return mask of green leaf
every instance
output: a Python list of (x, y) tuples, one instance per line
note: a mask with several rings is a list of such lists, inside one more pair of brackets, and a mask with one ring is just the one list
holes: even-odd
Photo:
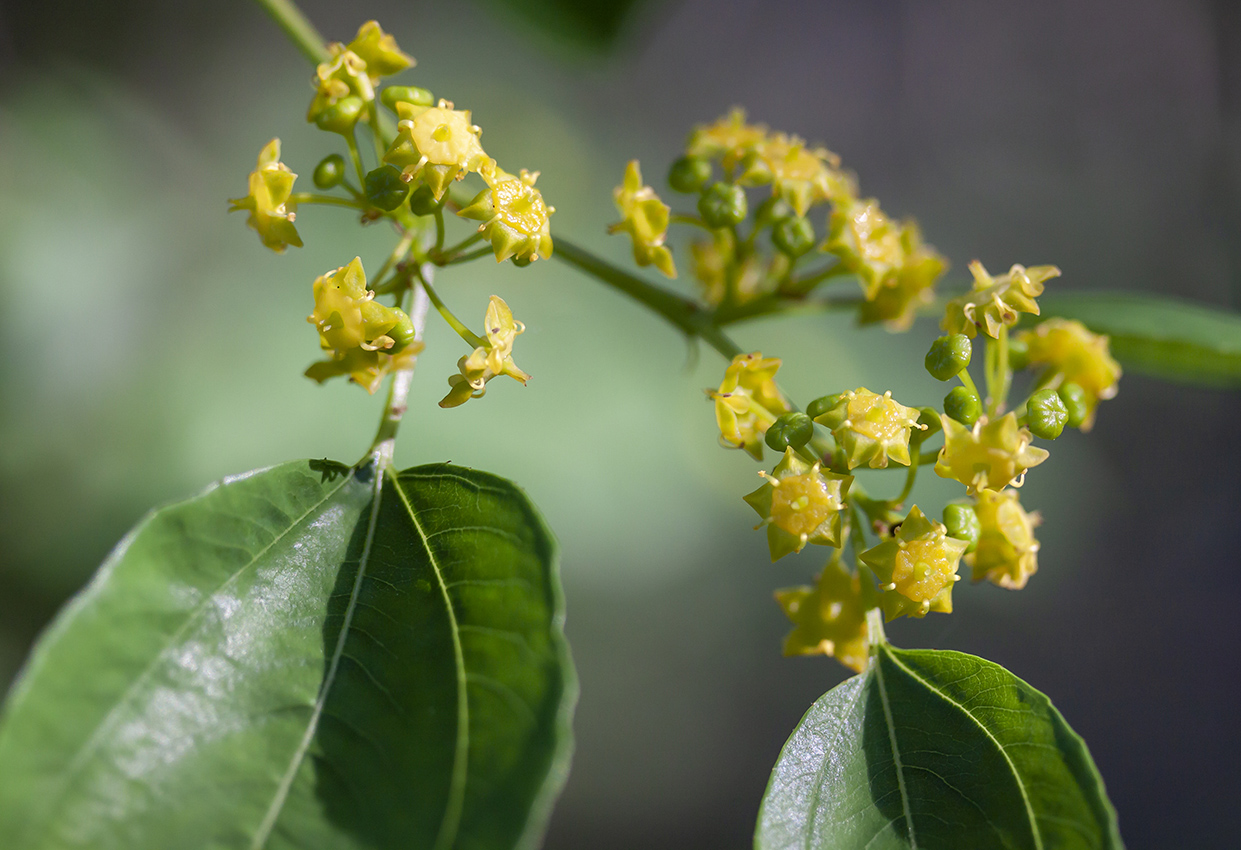
[(567, 770), (576, 683), (562, 631), (563, 611), (554, 538), (519, 488), (493, 475), (443, 464), (393, 473), (302, 460), (227, 480), (198, 497), (152, 513), (123, 542), (44, 636), (6, 705), (0, 730), (0, 833), (6, 850), (89, 850), (418, 848), (527, 848), (537, 845)]
[(1138, 372), (1192, 385), (1241, 387), (1241, 314), (1221, 308), (1203, 306), (1179, 300), (1135, 293), (1083, 293), (1051, 296), (1039, 300), (1043, 318), (1055, 316), (1079, 320), (1094, 332), (1108, 334), (1112, 353), (1124, 366)]
[(1068, 850), (1122, 847), (1113, 810), (1085, 746), (1045, 696), (997, 665), (963, 653), (927, 650), (905, 651), (882, 645), (867, 672), (834, 688), (812, 706), (787, 742), (774, 769), (761, 807), (755, 840), (757, 850), (893, 850), (897, 848), (995, 850)]

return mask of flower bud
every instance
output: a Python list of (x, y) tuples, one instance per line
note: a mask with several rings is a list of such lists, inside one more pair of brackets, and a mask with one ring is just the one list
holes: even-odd
[(410, 194), (409, 203), (411, 210), (415, 215), (422, 216), (432, 215), (440, 208), (440, 202), (436, 200), (434, 190), (426, 184), (421, 184)]
[(801, 448), (813, 437), (814, 424), (810, 417), (803, 413), (794, 411), (782, 415), (770, 426), (765, 435), (766, 444), (775, 451), (782, 452), (787, 448)]
[(1029, 364), (1029, 345), (1025, 340), (1018, 336), (1010, 336), (1007, 344), (1009, 365), (1012, 370), (1017, 371), (1025, 369)]
[(1027, 402), (1027, 426), (1033, 435), (1045, 439), (1055, 439), (1061, 434), (1069, 416), (1068, 409), (1056, 392), (1050, 389), (1043, 389), (1033, 394)]
[(401, 179), (401, 171), (392, 165), (384, 164), (365, 175), (364, 188), (367, 203), (381, 210), (390, 211), (395, 209), (403, 203), (409, 192), (409, 186)]
[(738, 186), (720, 181), (713, 184), (703, 193), (698, 203), (698, 210), (707, 225), (713, 228), (727, 228), (740, 223), (745, 219), (748, 211), (747, 200), (744, 190)]
[(771, 196), (759, 204), (755, 211), (755, 220), (759, 227), (778, 222), (795, 215), (793, 208), (788, 202), (776, 196)]
[(1079, 385), (1073, 382), (1066, 382), (1059, 387), (1058, 395), (1065, 407), (1067, 418), (1065, 424), (1071, 427), (1080, 428), (1087, 418), (1090, 412), (1086, 391)]
[(387, 86), (380, 93), (380, 101), (391, 110), (396, 112), (396, 104), (400, 102), (409, 103), (418, 106), (432, 107), (436, 102), (432, 93), (424, 88), (409, 86)]
[(671, 188), (675, 191), (688, 194), (698, 192), (712, 176), (712, 165), (709, 159), (691, 156), (684, 156), (675, 161), (672, 165), (668, 175), (668, 182)]
[(341, 183), (345, 175), (345, 163), (343, 157), (338, 154), (333, 154), (324, 158), (316, 167), (313, 173), (313, 181), (316, 187), (324, 190), (333, 188)]
[(972, 428), (982, 414), (982, 405), (978, 396), (963, 386), (957, 386), (944, 397), (944, 411), (947, 416), (954, 420)]
[(783, 253), (794, 258), (801, 256), (810, 250), (815, 245), (815, 235), (813, 226), (807, 218), (792, 216), (779, 221), (772, 227), (772, 243)]
[(393, 344), (387, 353), (392, 354), (399, 353), (415, 342), (416, 332), (411, 319), (402, 310), (397, 317), (397, 324), (387, 331), (386, 335), (393, 340)]
[(952, 334), (937, 338), (926, 355), (924, 363), (927, 371), (937, 380), (946, 381), (954, 377), (969, 365), (973, 348), (970, 339), (963, 334)]
[(807, 408), (807, 414), (812, 420), (833, 409), (840, 402), (841, 394), (834, 394), (821, 397), (811, 401)]
[(968, 543), (965, 554), (973, 553), (976, 547), (981, 533), (981, 525), (976, 512), (971, 506), (960, 504), (949, 504), (944, 507), (943, 518), (948, 536)]
[(316, 113), (313, 119), (315, 124), (322, 130), (339, 133), (346, 135), (350, 133), (359, 120), (363, 117), (367, 104), (361, 97), (352, 95), (340, 99), (333, 104), (325, 107)]

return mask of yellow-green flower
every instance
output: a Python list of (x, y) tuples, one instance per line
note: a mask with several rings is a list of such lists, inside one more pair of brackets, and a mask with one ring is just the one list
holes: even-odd
[(1115, 397), (1122, 372), (1121, 367), (1109, 353), (1109, 338), (1105, 335), (1094, 334), (1078, 321), (1053, 318), (1040, 323), (1035, 329), (1021, 333), (1019, 338), (1029, 346), (1028, 362), (1032, 365), (1044, 365), (1059, 377), (1057, 383), (1068, 381), (1078, 384), (1085, 392), (1088, 413), (1080, 428), (1086, 432), (1093, 426), (1098, 401)]
[(783, 649), (784, 656), (821, 654), (834, 657), (841, 663), (859, 673), (866, 669), (868, 662), (866, 611), (863, 601), (859, 577), (846, 571), (837, 557), (832, 559), (816, 579), (814, 587), (806, 586), (777, 590), (775, 594), (777, 601), (795, 628), (785, 637)]
[(419, 341), (410, 344), (394, 356), (379, 350), (351, 349), (341, 357), (316, 362), (305, 370), (305, 376), (320, 383), (335, 377), (345, 375), (372, 394), (377, 390), (386, 376), (391, 373), (413, 368), (417, 355), (423, 348), (423, 343)]
[(902, 262), (883, 279), (871, 298), (862, 304), (859, 313), (859, 323), (866, 324), (883, 321), (890, 331), (905, 331), (911, 326), (919, 308), (934, 302), (934, 286), (947, 268), (947, 262), (932, 247), (922, 242), (917, 226), (910, 221), (902, 225), (901, 238), (904, 254)]
[(627, 232), (631, 237), (635, 262), (640, 266), (653, 265), (669, 278), (676, 278), (676, 270), (671, 252), (664, 244), (669, 223), (670, 207), (659, 198), (652, 187), (643, 184), (638, 161), (632, 159), (628, 164), (622, 184), (614, 190), (614, 199), (622, 220), (609, 227), (608, 233)]
[(1042, 463), (1048, 456), (1048, 451), (1031, 445), (1032, 436), (1027, 428), (1018, 427), (1015, 413), (1009, 413), (993, 421), (988, 421), (987, 417), (980, 418), (971, 429), (945, 415), (940, 416), (946, 440), (935, 466), (936, 475), (964, 483), (972, 495), (984, 490), (1000, 490), (1011, 483), (1015, 488), (1022, 485), (1026, 470)]
[(692, 272), (699, 287), (700, 296), (704, 302), (712, 306), (720, 304), (728, 294), (728, 281), (731, 273), (733, 283), (733, 296), (736, 304), (743, 304), (762, 294), (768, 275), (757, 253), (748, 253), (738, 262), (735, 258), (731, 270), (728, 258), (734, 257), (732, 232), (724, 229), (716, 230), (711, 240), (692, 243), (690, 247)]
[(230, 199), (230, 211), (249, 210), (248, 225), (258, 233), (263, 245), (278, 253), (282, 252), (290, 245), (301, 248), (303, 244), (294, 226), (296, 204), (289, 200), (297, 175), (280, 161), (281, 142), (276, 137), (263, 147), (258, 157), (256, 170), (249, 175), (249, 194), (243, 198)]
[(863, 387), (840, 395), (835, 406), (814, 420), (830, 429), (844, 452), (850, 470), (865, 463), (872, 468), (885, 468), (890, 460), (908, 466), (910, 462), (909, 445), (912, 428), (926, 428), (918, 424), (919, 410), (896, 403), (889, 391), (880, 396)]
[(1007, 274), (993, 278), (976, 259), (969, 267), (974, 279), (972, 291), (948, 302), (942, 328), (949, 334), (962, 333), (973, 339), (980, 330), (989, 337), (998, 338), (1001, 327), (1012, 326), (1017, 322), (1019, 313), (1039, 315), (1039, 307), (1035, 299), (1043, 293), (1045, 280), (1060, 276), (1060, 270), (1054, 266), (1046, 265), (1027, 268), (1018, 264), (1013, 265)]
[(393, 36), (384, 32), (376, 20), (369, 20), (360, 27), (354, 40), (347, 45), (347, 50), (352, 52), (363, 60), (367, 74), (373, 84), (377, 83), (380, 77), (393, 75), (416, 65), (414, 58), (400, 50)]
[(819, 463), (807, 464), (790, 446), (771, 474), (760, 472), (766, 483), (743, 498), (763, 519), (758, 528), (766, 527), (769, 549), (773, 562), (791, 553), (800, 552), (808, 542), (840, 548), (842, 524), (841, 515), (853, 477), (822, 470)]
[(484, 151), (479, 141), (482, 129), (472, 124), (469, 110), (456, 110), (451, 102), (441, 99), (434, 108), (402, 102), (396, 104), (399, 119), (397, 136), (383, 160), (402, 170), (404, 179), (408, 181), (419, 178), (431, 188), (438, 201), (452, 181), (463, 179), (468, 172), (477, 172), (487, 176), (495, 167), (495, 162)]
[(843, 268), (857, 276), (868, 301), (876, 298), (880, 290), (905, 263), (907, 251), (902, 227), (883, 213), (875, 199), (861, 200), (846, 200), (835, 205), (828, 221), (828, 237), (822, 249), (837, 256)]
[(1005, 489), (1001, 491), (983, 490), (977, 494), (975, 508), (981, 529), (976, 549), (965, 557), (965, 563), (971, 567), (973, 581), (986, 579), (999, 586), (1010, 589), (1022, 589), (1030, 576), (1037, 571), (1037, 555), (1039, 544), (1032, 531), (1040, 522), (1038, 515), (1027, 513), (1019, 503), (1017, 491)]
[(712, 125), (698, 125), (691, 135), (686, 150), (688, 156), (720, 159), (724, 168), (730, 172), (747, 155), (757, 150), (758, 145), (767, 138), (767, 128), (763, 125), (751, 125), (746, 122), (746, 112), (737, 106)]
[(460, 373), (449, 377), (450, 391), (438, 404), (442, 407), (447, 408), (459, 406), (472, 398), (481, 398), (485, 393), (485, 384), (497, 375), (506, 375), (525, 384), (531, 376), (517, 367), (512, 358), (512, 350), (515, 337), (526, 330), (521, 322), (515, 320), (509, 307), (500, 297), (492, 295), (485, 315), (486, 331), (486, 344), (475, 348), (471, 354), (462, 357), (458, 362)]
[(861, 554), (860, 559), (875, 572), (882, 590), (881, 606), (887, 621), (903, 615), (923, 618), (929, 611), (952, 612), (952, 585), (958, 580), (957, 567), (969, 543), (947, 536), (944, 525), (927, 518), (915, 505), (893, 536)]
[(540, 173), (523, 170), (518, 177), (496, 168), (485, 176), (489, 187), (475, 197), (470, 205), (460, 211), (459, 216), (484, 221), (479, 229), (491, 241), (498, 263), (511, 258), (523, 263), (551, 256), (553, 247), (548, 218), (556, 208), (545, 205), (541, 193), (533, 187)]
[(850, 181), (838, 171), (840, 157), (822, 147), (809, 148), (802, 138), (776, 132), (755, 144), (753, 153), (744, 160), (746, 168), (738, 180), (745, 185), (761, 185), (771, 182), (775, 196), (781, 198), (791, 205), (799, 216), (804, 216), (812, 205), (825, 201), (847, 197), (853, 189)]
[(707, 394), (714, 402), (716, 419), (721, 433), (721, 443), (731, 448), (743, 448), (758, 461), (763, 458), (762, 439), (766, 431), (778, 416), (790, 410), (774, 381), (774, 376), (781, 364), (779, 358), (763, 358), (761, 352), (736, 355), (726, 370), (724, 378), (718, 390), (707, 390)]
[(367, 64), (359, 55), (339, 44), (330, 45), (331, 59), (317, 66), (315, 78), (316, 92), (307, 113), (307, 120), (326, 130), (343, 134), (351, 132), (358, 121), (366, 118), (374, 100), (374, 89), (367, 71)]

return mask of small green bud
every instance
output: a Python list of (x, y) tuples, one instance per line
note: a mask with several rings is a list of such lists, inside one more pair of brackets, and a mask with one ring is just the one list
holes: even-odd
[(1025, 369), (1029, 364), (1029, 346), (1027, 342), (1019, 337), (1015, 336), (1010, 336), (1008, 343), (1008, 353), (1009, 365), (1012, 370), (1017, 371)]
[(1066, 425), (1079, 429), (1089, 414), (1089, 410), (1086, 393), (1081, 386), (1073, 382), (1066, 382), (1059, 388), (1058, 395), (1064, 405), (1067, 415)]
[(668, 183), (675, 191), (688, 194), (698, 192), (712, 176), (712, 164), (708, 159), (697, 157), (685, 156), (678, 159), (672, 164), (668, 176)]
[(402, 311), (399, 315), (397, 325), (387, 331), (387, 336), (393, 339), (394, 345), (385, 353), (396, 354), (408, 347), (415, 339), (416, 334), (412, 321), (409, 316)]
[(698, 201), (699, 212), (706, 224), (713, 228), (727, 228), (740, 223), (745, 219), (748, 211), (747, 200), (744, 190), (739, 186), (720, 181), (709, 186)]
[(976, 548), (981, 532), (981, 525), (976, 512), (971, 506), (960, 504), (947, 504), (943, 510), (943, 519), (948, 536), (968, 543), (965, 554), (972, 553)]
[(368, 204), (382, 210), (390, 211), (395, 209), (403, 203), (409, 191), (409, 187), (401, 178), (401, 171), (392, 165), (385, 164), (367, 174), (364, 183), (365, 196)]
[(338, 154), (333, 154), (324, 158), (316, 167), (313, 173), (313, 182), (317, 188), (327, 190), (339, 185), (344, 178), (346, 169), (344, 158)]
[(809, 220), (803, 217), (793, 216), (777, 221), (772, 230), (772, 242), (783, 253), (794, 258), (801, 256), (811, 249), (815, 243), (815, 235), (813, 226)]
[(969, 365), (972, 353), (972, 345), (970, 339), (963, 334), (952, 334), (940, 337), (934, 341), (927, 354), (924, 362), (926, 370), (937, 380), (946, 381), (956, 376)]
[(1061, 434), (1069, 416), (1068, 409), (1057, 393), (1050, 389), (1044, 389), (1032, 394), (1027, 403), (1027, 424), (1031, 434), (1044, 439), (1055, 439)]
[(440, 202), (436, 200), (434, 190), (426, 184), (422, 184), (410, 194), (409, 203), (411, 210), (415, 215), (422, 216), (433, 215), (440, 207)]
[(767, 224), (773, 224), (795, 215), (793, 208), (781, 198), (773, 195), (764, 200), (757, 208), (755, 212), (755, 218), (758, 225), (763, 226)]
[(514, 255), (511, 259), (513, 265), (520, 268), (530, 265), (533, 260), (533, 255)]
[(807, 414), (811, 419), (815, 419), (831, 410), (837, 406), (841, 398), (840, 394), (833, 394), (824, 396), (811, 401), (807, 407)]
[(768, 429), (765, 436), (766, 444), (775, 451), (782, 452), (789, 447), (796, 449), (805, 445), (813, 436), (814, 426), (810, 417), (806, 414), (794, 411), (781, 415)]
[(344, 134), (350, 134), (357, 123), (364, 115), (367, 105), (360, 97), (353, 95), (341, 98), (334, 104), (323, 109), (315, 115), (314, 122), (322, 130)]
[(949, 418), (953, 419), (970, 428), (977, 422), (982, 413), (982, 405), (979, 397), (963, 386), (957, 386), (944, 397), (944, 412)]
[(943, 429), (938, 411), (931, 407), (921, 407), (917, 423), (921, 428), (911, 432), (911, 437), (923, 442)]
[(436, 101), (432, 93), (424, 88), (410, 86), (387, 86), (380, 92), (380, 101), (391, 110), (396, 111), (397, 102), (404, 102), (420, 106), (433, 107)]

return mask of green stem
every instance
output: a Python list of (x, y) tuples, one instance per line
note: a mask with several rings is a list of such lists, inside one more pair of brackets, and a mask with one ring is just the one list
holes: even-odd
[(712, 228), (705, 223), (700, 217), (686, 214), (673, 213), (669, 217), (669, 222), (673, 223), (689, 225), (702, 229), (710, 233), (714, 232)]
[(967, 369), (963, 368), (957, 375), (963, 385), (981, 401), (982, 397)]
[[(432, 253), (432, 257), (440, 264), (446, 264), (457, 260), (460, 252), (484, 238), (482, 232), (475, 233), (447, 249), (443, 249), (438, 239), (436, 249)], [(490, 252), (492, 248), (486, 248), (482, 253)], [(437, 236), (441, 234), (437, 227)]]
[(365, 174), (357, 144), (355, 133), (352, 132), (344, 137), (348, 147), (349, 153), (359, 180), (360, 185), (365, 186)]
[(998, 367), (998, 396), (993, 414), (1003, 410), (1006, 405), (1011, 382), (1011, 371), (1008, 361), (1008, 328), (1005, 324), (1000, 330), (997, 349)]
[(921, 464), (921, 441), (912, 441), (911, 461), (908, 468), (903, 489), (897, 497), (891, 501), (895, 505), (902, 505), (909, 496), (915, 484), (919, 468)]
[(255, 0), (263, 8), (310, 61), (317, 63), (328, 61), (330, 57), (323, 38), (295, 4), (289, 0)]
[(773, 297), (757, 299), (728, 309), (720, 308), (713, 312), (714, 325), (724, 326), (763, 317), (778, 315), (803, 315), (827, 312), (853, 311), (865, 301), (860, 297), (847, 297), (801, 300)]
[[(376, 458), (378, 470), (382, 471), (392, 465), (395, 447), (395, 439), (402, 419), (408, 407), (408, 396), (413, 374), (413, 366), (407, 369), (400, 370), (394, 373), (378, 428), (368, 455)], [(415, 339), (423, 340), (428, 305), (427, 292), (420, 288), (415, 290), (409, 314), (415, 330)], [(424, 281), (434, 273), (429, 265), (419, 271)]]
[(288, 201), (297, 204), (318, 204), (339, 206), (357, 209), (363, 208), (355, 200), (329, 195), (306, 192), (292, 193)]
[(436, 241), (431, 253), (434, 257), (442, 252), (445, 235), (445, 224), (443, 212), (444, 202), (447, 198), (446, 194), (436, 209), (434, 215), (436, 231)]
[(467, 262), (494, 254), (494, 249), (489, 246), (484, 246), (473, 251), (465, 253), (457, 253), (439, 261), (437, 264), (443, 266), (453, 265)]
[(488, 341), (477, 336), (466, 327), (445, 304), (431, 285), (426, 274), (420, 272), (420, 278), (421, 288), (425, 291), (431, 302), (454, 331), (464, 340), (473, 347), (488, 347)]
[[(395, 265), (403, 260), (409, 252), (416, 235), (413, 231), (409, 231), (402, 238), (376, 274), (372, 278), (377, 281), (382, 281), (384, 277)], [(379, 293), (379, 286), (374, 288)]]
[(379, 111), (380, 105), (377, 99), (371, 103), (370, 113), (368, 124), (371, 130), (373, 145), (375, 152), (377, 164), (382, 165), (387, 148), (383, 140), (379, 123)]

